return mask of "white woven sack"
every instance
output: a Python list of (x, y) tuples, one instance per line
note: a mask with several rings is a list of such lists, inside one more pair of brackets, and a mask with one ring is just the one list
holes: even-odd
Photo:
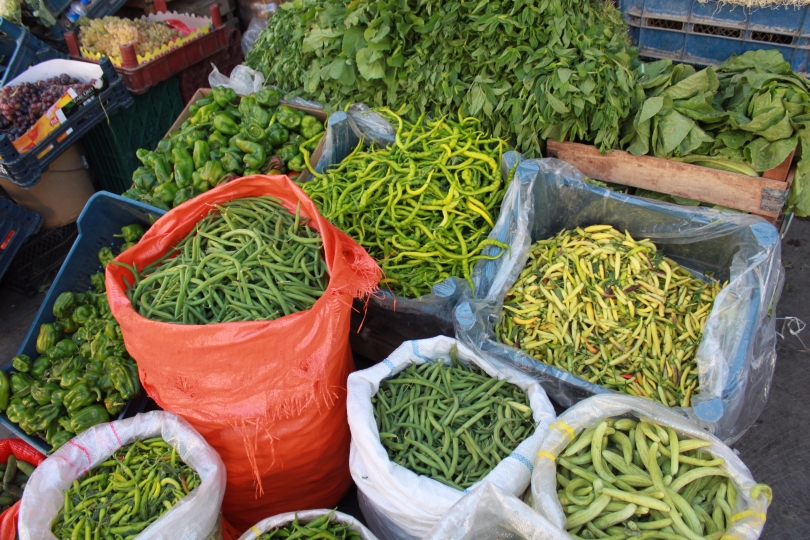
[[(264, 533), (292, 522), (297, 517), (301, 523), (307, 523), (331, 512), (331, 510), (323, 509), (309, 510), (295, 512), (289, 512), (276, 515), (265, 519), (259, 522), (239, 537), (239, 540), (256, 540)], [(358, 534), (362, 540), (377, 540), (377, 537), (355, 518), (349, 515), (339, 512), (334, 512), (333, 521), (348, 524), (350, 529)]]
[(137, 540), (202, 540), (220, 536), (219, 514), (226, 483), (226, 469), (219, 455), (189, 423), (172, 413), (154, 411), (127, 419), (95, 426), (80, 434), (60, 448), (40, 465), (30, 477), (22, 499), (18, 522), (19, 540), (56, 540), (50, 529), (51, 524), (64, 503), (64, 493), (74, 481), (108, 458), (119, 448), (134, 441), (160, 437), (178, 450), (178, 457), (201, 476), (201, 484), (137, 536)]
[(482, 482), (490, 482), (517, 496), (521, 495), (529, 485), (534, 462), (540, 445), (555, 417), (553, 408), (539, 382), (511, 367), (492, 359), (477, 355), (465, 346), (448, 337), (442, 336), (424, 340), (405, 342), (380, 364), (349, 375), (347, 409), (352, 438), (350, 454), (350, 471), (357, 486), (360, 505), (370, 529), (381, 539), (421, 539), (465, 493), (427, 477), (419, 475), (389, 460), (386, 450), (380, 442), (371, 400), (378, 390), (380, 382), (395, 375), (412, 364), (418, 365), (442, 358), (449, 363), (451, 350), (457, 346), (457, 357), (462, 362), (475, 364), (492, 377), (506, 379), (526, 392), (537, 428), (534, 433), (524, 441), (489, 473)]
[(733, 524), (722, 539), (756, 540), (760, 535), (764, 526), (770, 493), (768, 489), (752, 496), (751, 491), (756, 483), (747, 467), (734, 452), (718, 438), (701, 429), (683, 416), (651, 400), (625, 395), (607, 394), (594, 396), (582, 401), (565, 411), (552, 426), (539, 451), (539, 458), (532, 477), (532, 492), (534, 508), (546, 517), (553, 524), (564, 529), (566, 519), (557, 497), (556, 458), (580, 432), (610, 417), (631, 417), (641, 419), (671, 428), (680, 435), (712, 442), (712, 445), (701, 450), (726, 460), (720, 468), (727, 472), (739, 493), (732, 518)]

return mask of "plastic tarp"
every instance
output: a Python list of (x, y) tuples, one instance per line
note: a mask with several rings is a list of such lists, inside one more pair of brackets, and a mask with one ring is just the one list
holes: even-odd
[[(264, 533), (276, 528), (284, 526), (296, 519), (301, 523), (308, 523), (320, 517), (328, 514), (333, 511), (322, 509), (317, 509), (315, 510), (306, 510), (298, 512), (288, 512), (264, 519), (253, 526), (240, 537), (239, 540), (256, 540)], [(334, 512), (332, 519), (333, 522), (348, 524), (350, 530), (358, 534), (361, 540), (377, 540), (377, 537), (370, 531), (357, 519), (349, 515), (339, 512)]]
[(749, 470), (732, 449), (682, 416), (659, 404), (646, 399), (625, 395), (612, 394), (596, 396), (583, 401), (564, 412), (553, 425), (540, 450), (540, 457), (532, 476), (532, 496), (534, 508), (557, 526), (563, 529), (566, 521), (564, 513), (557, 496), (556, 466), (554, 460), (580, 432), (599, 423), (607, 418), (622, 417), (638, 418), (665, 427), (671, 427), (678, 435), (712, 442), (711, 446), (701, 449), (713, 456), (723, 458), (726, 462), (718, 467), (726, 472), (738, 491), (737, 502), (730, 520), (734, 525), (721, 537), (726, 539), (755, 540), (759, 537), (765, 523), (770, 494), (769, 488), (752, 495), (752, 489), (756, 484)]
[[(531, 242), (555, 236), (560, 230), (599, 224), (608, 224), (637, 238), (648, 238), (669, 257), (699, 276), (712, 272), (715, 278), (730, 282), (719, 294), (705, 325), (697, 355), (700, 393), (692, 397), (693, 406), (681, 411), (728, 443), (735, 441), (753, 424), (766, 403), (776, 360), (775, 308), (784, 280), (778, 232), (772, 225), (755, 216), (696, 207), (684, 207), (618, 193), (586, 182), (575, 168), (560, 160), (542, 159), (521, 163), (521, 169), (536, 171), (530, 224)], [(511, 260), (480, 261), (476, 271), (487, 277), (485, 300), (463, 301), (455, 309), (456, 335), (467, 345), (481, 348), (544, 380), (543, 385), (552, 398), (565, 407), (593, 394), (612, 392), (539, 361), (519, 350), (494, 341), (494, 327), (501, 313), (502, 299), (519, 274), (528, 258), (528, 248)]]
[(61, 447), (38, 467), (29, 479), (21, 503), (18, 528), (20, 540), (56, 540), (49, 527), (64, 503), (64, 494), (73, 482), (107, 459), (120, 447), (138, 440), (161, 437), (170, 445), (177, 448), (179, 458), (201, 476), (201, 484), (158, 519), (137, 535), (137, 540), (206, 540), (220, 537), (219, 511), (225, 490), (226, 476), (225, 466), (217, 453), (190, 424), (174, 414), (155, 411), (127, 419), (95, 426), (80, 434)]
[(490, 376), (504, 379), (519, 387), (527, 394), (536, 426), (534, 433), (522, 442), (488, 474), (482, 482), (492, 482), (514, 495), (520, 495), (526, 490), (540, 444), (556, 414), (545, 393), (537, 381), (512, 367), (478, 354), (448, 337), (441, 336), (429, 339), (405, 342), (383, 362), (365, 370), (349, 375), (347, 409), (352, 437), (349, 466), (353, 478), (358, 488), (358, 497), (361, 508), (371, 530), (382, 539), (421, 538), (437, 523), (440, 517), (464, 496), (463, 492), (412, 471), (392, 462), (380, 441), (371, 400), (377, 392), (382, 381), (395, 375), (411, 365), (443, 360), (449, 363), (451, 350), (457, 346), (457, 358), (464, 363), (474, 363)]

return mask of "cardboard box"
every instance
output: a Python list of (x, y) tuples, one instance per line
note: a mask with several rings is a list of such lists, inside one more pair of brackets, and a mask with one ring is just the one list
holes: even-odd
[[(209, 95), (213, 91), (209, 88), (200, 88), (194, 94), (189, 102), (168, 130), (166, 135), (177, 129), (190, 117), (189, 110), (190, 106), (198, 100)], [(281, 103), (293, 108), (302, 111), (315, 117), (322, 122), (326, 122), (329, 115), (322, 110), (283, 102)], [(313, 165), (318, 162), (322, 154), (325, 136), (320, 141), (310, 157), (310, 161)], [(301, 183), (308, 181), (310, 176), (310, 172), (306, 169), (300, 173), (296, 182)]]

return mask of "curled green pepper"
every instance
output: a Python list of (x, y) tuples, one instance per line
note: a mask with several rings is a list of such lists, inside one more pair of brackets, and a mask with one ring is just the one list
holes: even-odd
[(213, 122), (214, 128), (222, 133), (226, 135), (234, 135), (239, 132), (239, 128), (233, 119), (222, 113), (215, 115)]

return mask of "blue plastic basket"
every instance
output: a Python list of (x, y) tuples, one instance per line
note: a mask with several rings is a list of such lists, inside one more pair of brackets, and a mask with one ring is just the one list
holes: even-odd
[[(90, 276), (102, 270), (98, 258), (98, 251), (105, 246), (116, 248), (123, 243), (122, 239), (113, 237), (123, 226), (136, 223), (146, 226), (150, 225), (153, 218), (157, 218), (165, 213), (164, 211), (108, 192), (98, 192), (90, 198), (77, 221), (79, 234), (75, 242), (43, 302), (18, 352), (35, 358), (39, 356), (36, 350), (36, 341), (41, 325), (54, 320), (52, 312), (53, 306), (58, 296), (65, 291), (84, 292), (91, 288)], [(27, 435), (3, 413), (0, 417), (0, 422), (37, 449), (44, 453), (51, 449), (42, 438)], [(123, 418), (131, 412), (136, 412), (141, 405), (136, 397), (130, 402), (118, 418)]]
[(711, 0), (702, 3), (697, 0), (618, 0), (618, 5), (629, 28), (630, 36), (639, 48), (641, 55), (656, 58), (667, 58), (682, 62), (701, 65), (718, 65), (733, 54), (740, 55), (750, 50), (769, 49), (778, 49), (796, 72), (810, 73), (810, 6), (776, 6), (751, 9), (727, 4), (720, 4)]
[(4, 86), (9, 81), (16, 77), (31, 66), (46, 60), (68, 57), (58, 52), (32, 35), (26, 30), (1, 17), (0, 18), (0, 57), (2, 57), (2, 76), (0, 80), (0, 86)]
[[(40, 181), (41, 175), (62, 152), (79, 140), (92, 128), (104, 120), (107, 116), (116, 114), (121, 107), (130, 107), (135, 102), (125, 86), (122, 77), (114, 69), (109, 59), (105, 57), (99, 63), (102, 70), (106, 86), (99, 96), (81, 106), (68, 120), (53, 131), (32, 149), (24, 154), (18, 152), (7, 135), (0, 133), (0, 176), (23, 188), (31, 188)], [(41, 153), (50, 147), (46, 154)]]
[(0, 279), (2, 278), (9, 265), (26, 238), (38, 231), (41, 223), (41, 218), (38, 214), (24, 209), (7, 199), (0, 197)]

